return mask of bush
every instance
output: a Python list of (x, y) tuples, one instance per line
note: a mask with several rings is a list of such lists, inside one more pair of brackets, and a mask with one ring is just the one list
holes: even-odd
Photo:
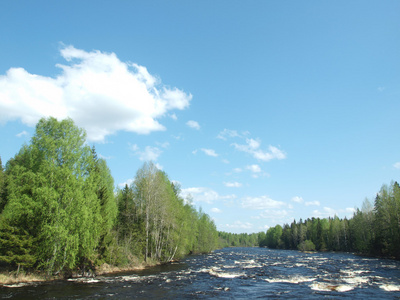
[(316, 248), (314, 244), (311, 240), (306, 240), (304, 241), (298, 245), (298, 250), (303, 251), (315, 251)]

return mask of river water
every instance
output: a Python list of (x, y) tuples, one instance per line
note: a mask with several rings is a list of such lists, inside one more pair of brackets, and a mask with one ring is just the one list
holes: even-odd
[(400, 262), (389, 260), (361, 257), (350, 254), (334, 253), (305, 253), (294, 251), (259, 248), (226, 248), (207, 255), (190, 256), (180, 262), (139, 271), (92, 278), (81, 278), (55, 282), (12, 285), (0, 288), (0, 297), (18, 299), (80, 299), (84, 298), (145, 299), (206, 299), (210, 298), (225, 299), (286, 298), (313, 298), (318, 299), (322, 298), (335, 299), (340, 298), (363, 299), (400, 299)]

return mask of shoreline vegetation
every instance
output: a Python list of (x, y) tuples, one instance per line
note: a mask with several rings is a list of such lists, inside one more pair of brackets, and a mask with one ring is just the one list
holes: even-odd
[(170, 180), (165, 172), (160, 170), (151, 162), (146, 162), (136, 173), (132, 184), (115, 189), (114, 180), (105, 160), (98, 157), (95, 149), (88, 146), (85, 131), (77, 127), (71, 119), (59, 121), (53, 117), (41, 119), (29, 144), (23, 146), (17, 154), (7, 162), (5, 168), (0, 164), (0, 267), (7, 267), (17, 277), (27, 276), (24, 280), (32, 280), (30, 276), (38, 274), (38, 278), (60, 278), (69, 277), (78, 272), (84, 275), (92, 273), (101, 266), (111, 266), (108, 271), (125, 270), (140, 266), (142, 262), (146, 265), (167, 263), (181, 258), (190, 253), (207, 253), (217, 248), (218, 232), (212, 219), (200, 209), (194, 208), (190, 198), (182, 199), (179, 184)]
[(47, 282), (57, 280), (66, 280), (74, 278), (90, 278), (103, 275), (110, 275), (118, 273), (136, 271), (142, 270), (162, 264), (158, 262), (146, 263), (143, 262), (136, 265), (124, 266), (111, 266), (106, 263), (102, 265), (96, 267), (93, 273), (89, 273), (85, 274), (80, 273), (76, 270), (70, 273), (66, 277), (66, 274), (52, 275), (50, 276), (44, 272), (39, 270), (26, 272), (22, 269), (18, 274), (16, 270), (9, 271), (11, 270), (0, 270), (0, 286), (6, 286), (20, 284), (24, 283), (43, 282)]
[(165, 172), (160, 170), (151, 162), (147, 162), (137, 171), (133, 182), (115, 190), (114, 180), (105, 160), (98, 157), (94, 147), (90, 148), (86, 142), (86, 133), (75, 125), (71, 119), (59, 121), (54, 118), (43, 118), (38, 123), (30, 144), (23, 146), (18, 153), (3, 166), (0, 157), (0, 285), (63, 279), (74, 277), (86, 277), (141, 269), (178, 260), (190, 254), (208, 253), (218, 248), (231, 247), (262, 247), (308, 251), (350, 252), (364, 256), (400, 259), (400, 185), (396, 182), (382, 186), (373, 204), (366, 198), (361, 210), (357, 208), (352, 218), (311, 218), (269, 228), (266, 232), (236, 234), (217, 231), (214, 221), (205, 213), (192, 205), (191, 196), (182, 199), (179, 184), (170, 180)]

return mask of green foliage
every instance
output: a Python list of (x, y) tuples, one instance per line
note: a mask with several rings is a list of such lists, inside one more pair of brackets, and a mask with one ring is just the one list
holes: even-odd
[(239, 234), (223, 232), (218, 232), (219, 240), (219, 247), (223, 248), (224, 247), (250, 247), (261, 246), (259, 247), (267, 246), (262, 244), (262, 241), (266, 240), (265, 239), (265, 232), (255, 233), (250, 234), (244, 233)]
[(3, 210), (6, 203), (5, 186), (5, 174), (4, 169), (2, 163), (1, 156), (0, 159), (0, 215), (2, 211)]
[(298, 245), (298, 250), (303, 251), (315, 251), (316, 249), (315, 245), (314, 244), (311, 240), (306, 240), (302, 242)]
[(281, 248), (283, 245), (283, 243), (281, 239), (282, 233), (282, 227), (279, 225), (277, 225), (274, 227), (269, 228), (266, 234), (266, 239), (265, 243), (267, 247), (274, 248)]
[(24, 145), (16, 155), (8, 161), (4, 170), (0, 158), (0, 261), (20, 266), (41, 268), (51, 274), (105, 262), (112, 265), (127, 265), (144, 260), (166, 262), (179, 258), (189, 253), (207, 253), (219, 247), (239, 246), (244, 247), (257, 246), (308, 251), (314, 250), (353, 251), (365, 254), (374, 254), (400, 258), (400, 186), (396, 181), (389, 186), (384, 185), (376, 197), (374, 206), (366, 199), (361, 210), (357, 209), (352, 219), (329, 218), (325, 219), (315, 218), (269, 228), (267, 232), (248, 234), (235, 234), (217, 231), (213, 220), (201, 210), (197, 210), (191, 203), (191, 198), (183, 199), (180, 195), (180, 186), (170, 181), (167, 174), (150, 162), (145, 164), (137, 171), (134, 182), (114, 192), (114, 181), (105, 159), (99, 159), (94, 148), (90, 149), (85, 143), (85, 132), (68, 119), (60, 122), (53, 118), (39, 120), (30, 145)]
[(19, 227), (9, 225), (3, 218), (0, 224), (0, 261), (1, 261), (15, 265), (20, 265), (24, 267), (31, 267), (35, 264), (36, 260), (35, 256), (32, 253), (34, 249), (34, 239), (30, 234)]
[(353, 251), (361, 254), (385, 256), (400, 259), (400, 186), (396, 181), (389, 186), (383, 185), (376, 197), (374, 206), (366, 199), (363, 204), (361, 210), (357, 209), (350, 221), (346, 218), (340, 219), (336, 216), (332, 218), (314, 218), (305, 220), (304, 223), (300, 218), (299, 222), (293, 221), (290, 225), (286, 224), (282, 227), (278, 225), (269, 229), (266, 234), (264, 239), (258, 242), (260, 246), (267, 246), (272, 248), (295, 249), (306, 251), (312, 250), (325, 251)]
[(95, 160), (89, 147), (85, 145), (85, 132), (73, 124), (72, 120), (67, 119), (60, 122), (53, 118), (40, 120), (36, 127), (36, 131), (30, 145), (24, 146), (18, 154), (8, 162), (6, 169), (7, 187), (7, 201), (1, 217), (17, 227), (19, 231), (11, 232), (25, 232), (36, 241), (37, 246), (32, 250), (38, 267), (46, 269), (49, 273), (72, 269), (83, 262), (94, 259), (101, 236), (112, 228), (112, 222), (113, 182), (107, 174), (108, 170), (101, 161)]
[[(134, 182), (131, 186), (126, 186), (117, 192), (118, 206), (117, 230), (118, 234), (118, 243), (125, 249), (125, 253), (149, 261), (159, 261), (166, 262), (183, 256), (189, 253), (202, 253), (211, 251), (217, 247), (217, 231), (214, 223), (209, 216), (195, 209), (191, 204), (180, 197), (180, 187), (170, 181), (166, 173), (157, 169), (153, 163), (149, 162), (144, 164), (137, 172)], [(128, 263), (121, 260), (121, 264)]]

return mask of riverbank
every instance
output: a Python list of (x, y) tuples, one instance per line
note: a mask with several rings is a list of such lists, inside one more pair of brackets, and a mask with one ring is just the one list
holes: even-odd
[(101, 275), (106, 275), (123, 272), (136, 271), (156, 266), (162, 263), (152, 261), (148, 263), (143, 262), (122, 267), (109, 265), (105, 263), (95, 268), (94, 273), (87, 274), (83, 274), (77, 270), (67, 275), (59, 275), (49, 276), (43, 272), (39, 271), (28, 272), (22, 271), (19, 272), (15, 271), (4, 270), (0, 271), (0, 286), (5, 286), (25, 283), (40, 282), (45, 282), (57, 280), (65, 280), (71, 278), (93, 277)]

